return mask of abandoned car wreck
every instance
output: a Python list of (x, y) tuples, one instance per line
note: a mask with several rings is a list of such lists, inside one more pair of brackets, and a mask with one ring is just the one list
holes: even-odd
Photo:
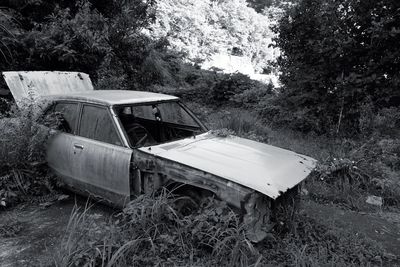
[(197, 188), (209, 192), (242, 212), (243, 219), (250, 227), (253, 241), (258, 241), (264, 238), (270, 218), (271, 203), (290, 189), (294, 190), (311, 172), (317, 163), (314, 159), (297, 153), (269, 145), (234, 136), (221, 137), (213, 134), (176, 96), (138, 91), (110, 90), (95, 90), (87, 74), (70, 72), (4, 72), (3, 75), (17, 103), (21, 103), (27, 99), (35, 100), (44, 99), (51, 101), (51, 105), (44, 110), (44, 116), (56, 112), (62, 116), (62, 122), (49, 142), (47, 154), (48, 165), (66, 185), (77, 191), (96, 196), (106, 200), (117, 206), (122, 207), (130, 200), (141, 194), (149, 194), (163, 187), (171, 184), (180, 185), (184, 188)]

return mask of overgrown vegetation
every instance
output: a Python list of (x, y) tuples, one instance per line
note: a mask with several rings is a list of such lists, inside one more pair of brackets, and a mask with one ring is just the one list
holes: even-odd
[[(386, 134), (381, 133), (377, 128), (384, 126), (379, 123), (372, 128), (374, 133), (367, 138), (347, 139), (333, 138), (325, 135), (305, 134), (291, 129), (275, 128), (269, 124), (258, 113), (256, 109), (252, 111), (241, 108), (232, 107), (223, 109), (206, 107), (195, 103), (188, 103), (207, 124), (212, 129), (225, 129), (224, 133), (236, 135), (258, 141), (264, 142), (316, 158), (319, 162), (318, 168), (306, 182), (305, 186), (314, 199), (321, 202), (334, 202), (356, 210), (369, 209), (365, 202), (367, 195), (370, 194), (382, 197), (384, 207), (399, 207), (400, 201), (400, 184), (398, 179), (400, 171), (398, 164), (399, 160), (399, 142), (398, 138), (389, 134), (398, 128), (390, 128), (393, 123), (384, 122)], [(380, 114), (376, 115), (379, 122), (382, 118)]]
[(400, 3), (396, 0), (362, 1), (349, 0), (341, 1), (304, 0), (289, 10), (275, 29), (279, 35), (275, 38), (276, 46), (280, 48), (282, 53), (277, 63), (282, 73), (281, 80), (284, 86), (282, 92), (276, 100), (272, 119), (278, 123), (304, 131), (312, 131), (350, 136), (365, 134), (364, 121), (366, 112), (372, 114), (380, 113), (387, 108), (399, 108), (400, 64), (399, 60), (400, 54), (396, 44), (400, 42), (399, 17)]
[(123, 211), (117, 215), (107, 224), (102, 226), (94, 225), (87, 211), (74, 210), (69, 223), (56, 260), (58, 266), (82, 265), (93, 266), (129, 266), (133, 265), (148, 266), (171, 264), (186, 265), (223, 265), (227, 264), (247, 266), (256, 262), (259, 256), (255, 248), (245, 236), (245, 230), (236, 214), (225, 204), (212, 198), (203, 199), (199, 204), (186, 197), (175, 196), (165, 189), (159, 195), (153, 196), (143, 195), (129, 203)]
[[(274, 34), (269, 27), (276, 21), (269, 16), (274, 12), (269, 12), (267, 9), (263, 12), (257, 13), (253, 8), (249, 7), (249, 2), (255, 2), (257, 1), (235, 0), (223, 0), (219, 1), (207, 0), (200, 1), (192, 0), (166, 0), (164, 1), (158, 1), (156, 12), (157, 19), (150, 29), (153, 36), (158, 38), (162, 37), (168, 40), (171, 49), (185, 54), (185, 59), (193, 63), (200, 63), (209, 60), (214, 54), (239, 56), (243, 56), (249, 59), (251, 67), (259, 73), (266, 69), (277, 50), (269, 46), (270, 40)], [(265, 2), (264, 7), (267, 6)]]
[[(175, 196), (166, 190), (160, 194), (155, 196), (142, 196), (132, 202), (120, 213), (113, 217), (106, 223), (97, 223), (90, 214), (90, 209), (86, 208), (82, 211), (75, 209), (72, 213), (66, 232), (55, 260), (57, 266), (83, 265), (88, 266), (130, 266), (134, 265), (147, 266), (161, 265), (220, 266), (261, 266), (265, 264), (279, 264), (298, 266), (320, 266), (324, 264), (343, 265), (387, 262), (382, 249), (366, 237), (350, 238), (344, 233), (327, 228), (303, 215), (296, 217), (296, 227), (292, 233), (283, 235), (276, 231), (266, 240), (256, 245), (252, 244), (246, 237), (245, 227), (225, 203), (212, 199), (204, 199), (199, 203), (190, 202), (190, 199)], [(186, 205), (182, 206), (180, 201), (186, 201)], [(189, 201), (191, 210), (187, 211)]]
[(7, 43), (3, 42), (12, 52), (13, 60), (5, 61), (0, 61), (0, 69), (5, 70), (16, 69), (45, 70), (49, 69), (83, 71), (89, 73), (94, 80), (99, 82), (99, 86), (105, 88), (112, 85), (111, 89), (136, 88), (140, 85), (146, 85), (146, 63), (153, 54), (153, 50), (162, 50), (164, 46), (163, 40), (153, 40), (142, 32), (145, 27), (154, 20), (154, 7), (155, 1), (143, 1), (139, 0), (99, 2), (86, 0), (82, 1), (60, 1), (9, 1), (2, 11), (13, 19), (8, 25), (9, 32), (14, 34), (13, 40), (4, 39)]
[[(48, 171), (45, 159), (45, 151), (46, 143), (50, 135), (50, 129), (45, 127), (40, 122), (40, 112), (46, 104), (44, 103), (40, 106), (27, 103), (17, 110), (15, 105), (10, 108), (11, 111), (5, 114), (0, 114), (0, 194), (1, 206), (6, 207), (14, 205), (22, 200), (26, 200), (33, 196), (44, 195), (54, 192), (54, 182), (53, 177)], [(57, 123), (55, 117), (53, 122), (47, 121), (49, 123)]]
[[(183, 1), (162, 2), (158, 10), (156, 1), (127, 0), (115, 1), (20, 0), (5, 2), (0, 10), (0, 70), (60, 70), (83, 71), (89, 73), (99, 89), (139, 89), (173, 94), (191, 102), (189, 106), (219, 135), (233, 134), (303, 153), (319, 160), (319, 166), (303, 187), (314, 202), (331, 203), (356, 211), (370, 209), (365, 202), (367, 195), (382, 197), (383, 205), (380, 209), (398, 209), (400, 204), (400, 107), (399, 2), (395, 0), (364, 1), (348, 0), (343, 1), (301, 0), (295, 5), (288, 5), (285, 14), (274, 29), (277, 34), (274, 45), (282, 51), (275, 66), (281, 74), (282, 88), (254, 81), (240, 73), (224, 74), (217, 70), (201, 70), (200, 63), (217, 50), (227, 50), (232, 54), (250, 56), (259, 69), (270, 70), (267, 54), (266, 38), (270, 31), (259, 13), (255, 22), (242, 11), (250, 9), (243, 0), (227, 1), (191, 2), (191, 9), (186, 8)], [(281, 235), (275, 232), (258, 246), (249, 242), (239, 219), (225, 204), (213, 199), (205, 199), (198, 205), (190, 205), (190, 200), (172, 196), (169, 191), (157, 196), (142, 196), (130, 203), (124, 211), (105, 224), (98, 225), (88, 214), (88, 210), (74, 210), (55, 259), (58, 266), (80, 265), (97, 266), (140, 265), (252, 265), (275, 264), (303, 266), (386, 264), (382, 249), (365, 237), (352, 238), (349, 234), (323, 225), (301, 213), (296, 219), (297, 226), (289, 234)], [(53, 189), (53, 181), (43, 166), (45, 145), (50, 132), (36, 123), (36, 110), (29, 105), (19, 111), (0, 102), (0, 110), (12, 110), (0, 117), (0, 205), (13, 205), (30, 195), (49, 194)], [(207, 28), (197, 20), (204, 17), (186, 13), (200, 8), (211, 12), (206, 22), (221, 28)], [(274, 1), (247, 1), (260, 13)], [(190, 210), (183, 211), (180, 206), (183, 200)], [(156, 14), (171, 14), (162, 21)], [(155, 37), (149, 29), (159, 32)], [(171, 9), (178, 6), (180, 12)], [(174, 52), (171, 47), (180, 48)]]

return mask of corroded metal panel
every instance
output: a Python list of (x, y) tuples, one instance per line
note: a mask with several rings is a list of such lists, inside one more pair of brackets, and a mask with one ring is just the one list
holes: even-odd
[(72, 177), (72, 171), (74, 167), (72, 164), (72, 154), (73, 150), (72, 150), (74, 135), (70, 134), (62, 133), (60, 132), (50, 137), (47, 148), (47, 161), (49, 166), (52, 170), (58, 174), (63, 177)]
[(155, 175), (161, 175), (166, 178), (165, 181), (174, 181), (182, 184), (186, 184), (209, 191), (233, 206), (240, 209), (243, 201), (245, 200), (247, 196), (254, 192), (254, 190), (232, 182), (228, 180), (203, 171), (203, 170), (196, 169), (173, 161), (155, 156), (147, 152), (135, 149), (133, 153), (133, 162), (142, 173), (151, 173)]
[(129, 201), (130, 195), (130, 165), (132, 153), (131, 149), (105, 143), (77, 136), (75, 136), (71, 149), (73, 150), (72, 161), (73, 168), (72, 172), (72, 176), (75, 180), (79, 181), (81, 185), (90, 185), (90, 187), (82, 188), (92, 192), (91, 188), (96, 188), (96, 191), (100, 192), (103, 197), (107, 199), (107, 194), (111, 194), (121, 196), (121, 200), (108, 199), (121, 207), (124, 201)]
[(73, 93), (93, 91), (93, 86), (88, 74), (77, 72), (39, 71), (30, 71), (28, 72), (3, 72), (3, 76), (16, 101), (19, 102), (26, 98), (31, 99), (35, 99), (42, 96), (55, 95), (65, 95)]
[(191, 167), (223, 178), (234, 183), (253, 189), (275, 199), (282, 193), (295, 186), (307, 177), (314, 168), (316, 164), (316, 160), (306, 156), (287, 150), (265, 144), (233, 136), (225, 137), (217, 137), (209, 133), (205, 133), (194, 138), (189, 138), (155, 146), (150, 149), (146, 147), (140, 148), (141, 151)]

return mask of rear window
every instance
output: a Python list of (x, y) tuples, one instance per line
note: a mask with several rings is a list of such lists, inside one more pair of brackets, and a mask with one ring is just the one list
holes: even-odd
[(80, 124), (80, 136), (103, 142), (116, 145), (122, 145), (120, 139), (108, 110), (105, 108), (97, 106), (85, 105), (83, 108), (81, 121)]

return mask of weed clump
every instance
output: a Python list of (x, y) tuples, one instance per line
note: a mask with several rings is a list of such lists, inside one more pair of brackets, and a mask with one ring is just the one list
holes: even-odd
[[(75, 210), (72, 214), (56, 260), (57, 266), (67, 266), (75, 264), (91, 266), (130, 266), (134, 265), (147, 266), (175, 264), (176, 265), (199, 265), (203, 266), (218, 265), (245, 266), (256, 263), (260, 254), (246, 237), (245, 230), (238, 217), (225, 203), (211, 198), (204, 199), (199, 203), (194, 203), (187, 197), (179, 197), (164, 189), (160, 194), (155, 196), (143, 195), (129, 203), (123, 211), (112, 218), (107, 225), (100, 226), (95, 224), (88, 214), (88, 209), (81, 212)], [(187, 206), (190, 201), (196, 208), (189, 213), (180, 208), (183, 201)]]
[(398, 180), (400, 169), (398, 165), (400, 155), (397, 150), (400, 148), (398, 140), (392, 139), (386, 139), (378, 140), (372, 139), (363, 143), (353, 142), (344, 149), (339, 147), (335, 152), (319, 163), (318, 167), (308, 181), (307, 186), (310, 190), (311, 195), (316, 199), (343, 204), (351, 209), (360, 210), (364, 209), (366, 197), (368, 195), (375, 195), (383, 198), (383, 203), (385, 207), (397, 207), (400, 203), (400, 184)]
[(40, 117), (42, 109), (46, 107), (49, 103), (43, 103), (40, 105), (25, 103), (22, 107), (18, 109), (14, 106), (9, 110), (0, 114), (0, 165), (2, 166), (0, 170), (0, 195), (1, 205), (6, 207), (11, 206), (31, 196), (47, 194), (52, 191), (54, 182), (53, 177), (48, 171), (45, 158), (46, 143), (51, 134), (49, 128), (43, 126), (43, 118)]

